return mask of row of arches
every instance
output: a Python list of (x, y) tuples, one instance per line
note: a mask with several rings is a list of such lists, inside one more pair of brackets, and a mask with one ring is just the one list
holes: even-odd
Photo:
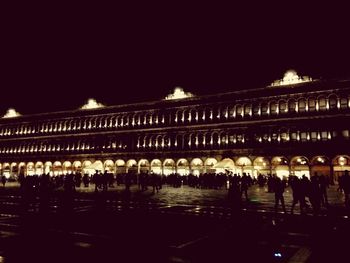
[(337, 178), (340, 175), (346, 170), (350, 170), (350, 156), (346, 155), (339, 155), (332, 158), (325, 156), (314, 156), (310, 158), (303, 156), (294, 156), (290, 158), (283, 156), (278, 156), (268, 157), (260, 156), (253, 158), (247, 156), (243, 156), (234, 158), (195, 158), (191, 159), (183, 158), (175, 159), (171, 158), (147, 160), (149, 159), (120, 159), (114, 160), (110, 159), (104, 160), (47, 161), (27, 162), (12, 162), (0, 163), (0, 169), (3, 175), (7, 177), (17, 176), (20, 174), (26, 175), (43, 174), (58, 175), (78, 172), (92, 174), (96, 171), (105, 172), (116, 174), (131, 173), (140, 173), (144, 172), (165, 175), (176, 173), (183, 175), (193, 174), (198, 175), (202, 173), (223, 173), (230, 172), (239, 174), (248, 173), (256, 177), (259, 174), (269, 174), (274, 173), (281, 177), (290, 175), (303, 176), (301, 175), (311, 176), (316, 173)]
[(242, 131), (215, 131), (207, 132), (203, 131), (180, 134), (146, 134), (138, 136), (137, 140), (122, 137), (104, 138), (99, 140), (93, 139), (79, 139), (75, 141), (47, 142), (34, 141), (17, 145), (12, 144), (8, 146), (4, 145), (0, 147), (0, 154), (6, 154), (36, 153), (75, 152), (86, 152), (103, 151), (107, 152), (124, 151), (131, 149), (137, 149), (141, 150), (156, 149), (162, 150), (167, 149), (198, 149), (225, 148), (235, 144), (262, 143), (271, 143), (302, 142), (309, 142), (326, 141), (331, 140), (336, 137), (349, 138), (349, 130), (337, 131), (318, 130), (316, 131), (307, 131), (291, 130), (283, 127), (277, 130), (271, 130), (263, 133), (263, 129), (255, 133), (245, 133)]
[(196, 107), (191, 106), (165, 110), (163, 111), (158, 110), (111, 114), (103, 116), (82, 117), (71, 119), (64, 119), (34, 124), (24, 124), (0, 127), (0, 136), (18, 136), (36, 134), (45, 134), (60, 133), (122, 128), (128, 128), (147, 127), (163, 125), (189, 124), (202, 123), (213, 121), (222, 121), (249, 117), (276, 116), (282, 114), (292, 113), (321, 112), (331, 110), (341, 110), (350, 108), (350, 101), (349, 97), (339, 96), (335, 94), (331, 94), (327, 96), (323, 95), (276, 100), (272, 99), (264, 101), (237, 103), (233, 105), (206, 106)]

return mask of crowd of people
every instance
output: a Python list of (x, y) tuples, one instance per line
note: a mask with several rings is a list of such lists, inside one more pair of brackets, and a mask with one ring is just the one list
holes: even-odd
[[(261, 187), (267, 186), (268, 192), (275, 194), (275, 211), (277, 212), (280, 204), (284, 212), (287, 213), (285, 205), (284, 194), (285, 189), (290, 186), (292, 193), (292, 204), (290, 213), (293, 214), (296, 205), (299, 204), (301, 214), (305, 214), (307, 208), (311, 206), (314, 215), (319, 214), (321, 207), (328, 208), (329, 205), (328, 200), (327, 190), (330, 184), (328, 177), (316, 173), (310, 178), (304, 175), (300, 177), (292, 176), (281, 178), (275, 175), (268, 175), (266, 176), (259, 174), (256, 180), (251, 179), (250, 176), (243, 173), (243, 176), (237, 175), (230, 177), (229, 198), (232, 202), (232, 204), (239, 205), (242, 200), (243, 194), (248, 201), (247, 188), (253, 184), (251, 183), (256, 183)], [(344, 175), (339, 177), (339, 186), (338, 190), (344, 192), (345, 202), (345, 207), (350, 208), (350, 179), (349, 172), (345, 170)]]
[[(138, 174), (132, 173), (119, 174), (116, 176), (112, 173), (96, 171), (93, 175), (77, 173), (71, 174), (50, 176), (50, 174), (25, 176), (19, 175), (18, 180), (20, 184), (20, 188), (28, 200), (38, 195), (44, 197), (51, 191), (58, 188), (63, 188), (64, 192), (68, 196), (75, 192), (76, 188), (83, 187), (88, 188), (90, 184), (94, 185), (95, 192), (106, 191), (116, 183), (119, 185), (124, 185), (126, 191), (130, 191), (131, 185), (138, 185), (139, 191), (147, 191), (150, 186), (153, 193), (159, 192), (164, 184), (174, 187), (180, 187), (185, 184), (191, 187), (205, 189), (228, 189), (228, 199), (233, 207), (240, 207), (243, 198), (249, 202), (248, 190), (254, 183), (261, 187), (267, 186), (267, 192), (275, 194), (275, 211), (277, 212), (280, 203), (283, 211), (287, 214), (284, 198), (284, 192), (286, 187), (290, 186), (292, 193), (292, 202), (290, 214), (294, 214), (295, 205), (299, 204), (302, 215), (310, 205), (314, 214), (317, 215), (322, 207), (328, 208), (328, 202), (327, 189), (330, 183), (327, 176), (315, 174), (309, 178), (304, 175), (302, 177), (292, 176), (281, 178), (275, 175), (264, 175), (260, 174), (255, 178), (248, 173), (239, 174), (225, 173), (214, 174), (206, 173), (198, 175), (191, 174), (183, 176), (174, 173), (166, 176), (163, 176), (153, 173), (142, 172)], [(339, 184), (338, 191), (344, 192), (345, 200), (345, 206), (350, 209), (350, 179), (349, 172), (345, 170), (344, 175), (339, 177)], [(4, 187), (6, 183), (6, 177), (2, 176), (2, 183)]]

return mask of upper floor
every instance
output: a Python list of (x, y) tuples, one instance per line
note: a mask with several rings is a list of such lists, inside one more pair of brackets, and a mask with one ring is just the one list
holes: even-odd
[(42, 137), (55, 135), (85, 134), (111, 132), (146, 131), (151, 132), (158, 129), (167, 129), (171, 130), (175, 127), (206, 127), (211, 124), (227, 124), (231, 126), (240, 125), (245, 122), (287, 119), (295, 120), (299, 118), (330, 115), (331, 116), (342, 115), (350, 113), (350, 81), (323, 81), (317, 80), (313, 81), (298, 82), (286, 85), (274, 85), (258, 89), (251, 89), (227, 93), (203, 96), (193, 96), (141, 103), (103, 107), (99, 106), (92, 109), (86, 107), (78, 110), (20, 116), (9, 118), (1, 118), (0, 123), (0, 139)]

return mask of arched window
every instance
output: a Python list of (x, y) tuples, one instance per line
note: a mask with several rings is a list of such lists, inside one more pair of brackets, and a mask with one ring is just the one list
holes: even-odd
[(270, 114), (273, 115), (277, 115), (278, 113), (278, 103), (275, 101), (271, 101), (270, 104)]
[(301, 112), (305, 112), (307, 111), (307, 107), (305, 106), (307, 106), (306, 101), (306, 99), (302, 98), (298, 100), (298, 111)]
[(340, 99), (340, 107), (341, 109), (345, 109), (348, 108), (348, 99), (343, 97), (343, 98)]
[(329, 99), (329, 108), (330, 110), (334, 110), (337, 109), (337, 103), (338, 99), (336, 95), (330, 95), (328, 101)]
[(238, 104), (235, 108), (236, 108), (236, 118), (239, 118), (243, 117), (243, 106)]
[(280, 132), (280, 141), (283, 142), (288, 142), (289, 140), (289, 133), (287, 129), (281, 129)]
[(195, 109), (193, 109), (190, 111), (190, 115), (189, 117), (190, 119), (189, 118), (190, 123), (198, 122), (198, 117), (197, 113)]
[(252, 104), (245, 104), (244, 107), (244, 116), (247, 117), (253, 116), (252, 115)]
[(327, 110), (327, 100), (324, 96), (320, 96), (318, 99), (319, 109), (321, 111), (323, 111)]
[(281, 100), (280, 102), (279, 100), (279, 111), (282, 115), (283, 114), (288, 112), (287, 102), (285, 100)]
[(260, 107), (259, 103), (254, 103), (252, 107), (252, 113), (254, 117), (260, 116)]
[(263, 116), (267, 116), (269, 114), (269, 110), (268, 103), (264, 102), (262, 102), (261, 105), (261, 115)]
[(316, 102), (315, 98), (311, 97), (309, 98), (308, 99), (308, 111), (312, 112), (316, 111)]
[(288, 102), (288, 111), (289, 113), (293, 113), (296, 112), (296, 105), (297, 105), (295, 100), (294, 99), (290, 99)]

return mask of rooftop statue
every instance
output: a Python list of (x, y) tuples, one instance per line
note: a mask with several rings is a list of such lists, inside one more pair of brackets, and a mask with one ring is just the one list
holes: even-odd
[(184, 92), (184, 90), (180, 87), (175, 87), (174, 92), (165, 97), (165, 101), (166, 100), (181, 99), (193, 97), (194, 95), (192, 93), (188, 92)]

